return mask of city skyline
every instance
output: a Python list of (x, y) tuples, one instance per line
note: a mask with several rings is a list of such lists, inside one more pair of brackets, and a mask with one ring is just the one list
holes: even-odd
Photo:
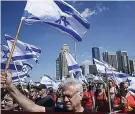
[[(135, 46), (134, 44), (135, 40), (135, 23), (133, 23), (135, 19), (135, 15), (133, 12), (135, 9), (135, 2), (124, 2), (120, 1), (108, 2), (109, 1), (104, 2), (102, 1), (98, 2), (94, 1), (78, 2), (73, 2), (71, 1), (67, 3), (69, 3), (75, 7), (90, 23), (91, 27), (90, 29), (83, 38), (83, 41), (77, 43), (77, 61), (80, 65), (84, 60), (91, 60), (92, 56), (92, 53), (91, 48), (94, 47), (99, 47), (101, 52), (108, 51), (116, 52), (118, 50), (122, 50), (127, 51), (130, 58), (135, 58), (135, 52), (134, 54)], [(69, 45), (71, 54), (74, 55), (74, 40), (68, 36), (52, 28), (47, 25), (33, 23), (35, 24), (29, 25), (23, 24), (20, 33), (19, 38), (20, 40), (25, 42), (36, 46), (41, 48), (42, 49), (42, 53), (39, 59), (39, 65), (34, 66), (33, 70), (30, 75), (31, 75), (34, 80), (39, 80), (41, 76), (46, 73), (47, 74), (51, 76), (56, 76), (56, 67), (55, 69), (56, 58), (57, 58), (61, 48), (63, 44), (67, 44)], [(1, 42), (2, 44), (6, 44), (6, 42), (4, 38), (4, 34), (8, 34), (14, 37), (16, 33), (18, 25), (20, 21), (26, 2), (27, 1), (2, 1), (1, 4), (1, 29), (2, 27), (1, 34), (2, 35)]]

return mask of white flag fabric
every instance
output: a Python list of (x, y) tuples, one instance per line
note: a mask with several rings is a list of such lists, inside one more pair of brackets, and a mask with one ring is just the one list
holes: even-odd
[(87, 82), (86, 79), (82, 74), (82, 70), (79, 65), (75, 60), (71, 54), (69, 52), (65, 51), (64, 53), (67, 61), (68, 69), (69, 73), (73, 76), (72, 77), (79, 79), (81, 82), (83, 80)]
[[(37, 48), (37, 47), (23, 42), (19, 40), (17, 40), (17, 41), (14, 52), (13, 51), (12, 61), (16, 61), (14, 62), (19, 61), (25, 61), (30, 59), (34, 59), (36, 62), (37, 60), (38, 59), (40, 54), (41, 54), (41, 49)], [(5, 33), (5, 37), (7, 41), (8, 45), (8, 46), (11, 52), (12, 45), (14, 41), (14, 39), (10, 36), (6, 34)]]
[(39, 22), (48, 24), (57, 29), (69, 35), (74, 38), (74, 39), (78, 41), (82, 41), (82, 38), (86, 32), (87, 32), (90, 27), (90, 25), (88, 21), (83, 17), (81, 15), (76, 9), (67, 3), (62, 0), (55, 0), (57, 1), (51, 0), (47, 0), (35, 1), (27, 0), (27, 2), (26, 6), (24, 10), (24, 13), (22, 17), (22, 20), (27, 23)]
[(102, 73), (107, 73), (105, 72), (109, 73), (113, 73), (111, 72), (116, 71), (116, 69), (112, 67), (112, 66), (105, 62), (102, 62), (94, 58), (94, 61), (98, 71)]
[[(135, 94), (135, 76), (133, 76), (123, 73), (119, 73), (118, 72), (114, 73), (115, 75), (115, 78), (117, 81), (119, 85), (121, 82), (126, 82), (129, 86), (129, 90)], [(113, 77), (110, 73), (109, 76), (109, 77), (114, 78), (114, 75)]]
[(14, 79), (13, 84), (20, 84), (21, 82), (21, 85), (27, 85), (27, 83), (25, 79), (26, 78), (22, 78), (19, 80), (15, 80)]
[(7, 59), (9, 56), (10, 51), (9, 50), (8, 46), (0, 44), (2, 45), (0, 45), (1, 47), (1, 54), (0, 52), (1, 56), (1, 61), (2, 63), (7, 61)]
[[(8, 70), (12, 71), (16, 71), (16, 68), (17, 68), (18, 71), (21, 71), (23, 68), (23, 66), (19, 64), (16, 64), (16, 67), (15, 69), (15, 65), (12, 63), (10, 63), (8, 69)], [(4, 71), (6, 66), (6, 63), (1, 63), (1, 71)]]
[(41, 80), (40, 83), (42, 84), (46, 84), (44, 85), (48, 84), (52, 84), (56, 82), (49, 76), (48, 75), (44, 75)]
[(35, 84), (31, 78), (29, 82), (30, 84), (31, 85), (35, 85)]

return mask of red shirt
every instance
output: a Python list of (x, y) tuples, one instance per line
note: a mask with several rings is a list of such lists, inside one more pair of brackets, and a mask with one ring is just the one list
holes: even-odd
[(57, 97), (56, 94), (52, 93), (50, 95), (52, 96), (55, 102), (56, 102)]
[(96, 96), (96, 104), (98, 107), (98, 109), (97, 110), (101, 112), (105, 112), (109, 111), (109, 105), (108, 105), (106, 100), (107, 98), (105, 94), (103, 93), (102, 93)]
[[(87, 91), (83, 92), (84, 99), (83, 97), (82, 101), (82, 106), (87, 108), (91, 109), (93, 104), (93, 99), (94, 95), (93, 92), (90, 92)], [(86, 95), (87, 98), (85, 98)]]
[[(124, 113), (128, 112), (128, 106), (127, 108), (128, 105), (133, 108), (135, 108), (135, 98), (129, 93), (128, 92), (125, 98), (127, 100), (128, 104), (127, 106), (124, 106), (120, 109), (123, 111), (120, 111)], [(114, 100), (113, 105), (120, 105), (122, 102), (122, 98), (115, 96)]]

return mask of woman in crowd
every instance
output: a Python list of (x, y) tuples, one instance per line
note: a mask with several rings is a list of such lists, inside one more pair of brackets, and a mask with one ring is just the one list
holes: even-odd
[(128, 84), (124, 82), (121, 82), (120, 84), (120, 88), (118, 94), (114, 97), (114, 101), (113, 106), (115, 110), (120, 110), (118, 111), (122, 113), (135, 112), (135, 96), (132, 95), (128, 90)]
[(98, 84), (97, 87), (95, 94), (96, 106), (96, 110), (99, 112), (109, 112), (109, 106), (107, 100), (106, 91), (105, 93), (104, 85), (102, 84)]
[[(114, 98), (117, 93), (116, 87), (113, 81), (111, 80), (109, 80), (109, 86), (110, 94), (111, 102), (111, 106), (114, 106), (113, 105)], [(113, 108), (114, 107), (112, 107), (112, 108)]]
[(93, 108), (94, 110), (95, 106), (95, 102), (94, 95), (92, 91), (89, 92), (86, 84), (84, 82), (83, 87), (83, 93), (82, 106), (92, 111)]

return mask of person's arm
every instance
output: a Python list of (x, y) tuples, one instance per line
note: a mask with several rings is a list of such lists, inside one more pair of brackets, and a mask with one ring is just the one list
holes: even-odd
[[(0, 76), (1, 80), (3, 80), (2, 84), (3, 83), (6, 84), (6, 87), (9, 92), (16, 101), (16, 102), (20, 103), (19, 104), (24, 110), (32, 112), (45, 112), (45, 107), (42, 107), (37, 105), (26, 97), (14, 86), (12, 82), (12, 78), (10, 74), (8, 72), (6, 73), (1, 73)], [(5, 83), (4, 81), (5, 80)]]
[(12, 83), (8, 86), (7, 87), (7, 88), (9, 92), (12, 96), (20, 105), (24, 110), (32, 112), (45, 112), (45, 107), (40, 106), (35, 104), (34, 102), (30, 100), (21, 93)]

